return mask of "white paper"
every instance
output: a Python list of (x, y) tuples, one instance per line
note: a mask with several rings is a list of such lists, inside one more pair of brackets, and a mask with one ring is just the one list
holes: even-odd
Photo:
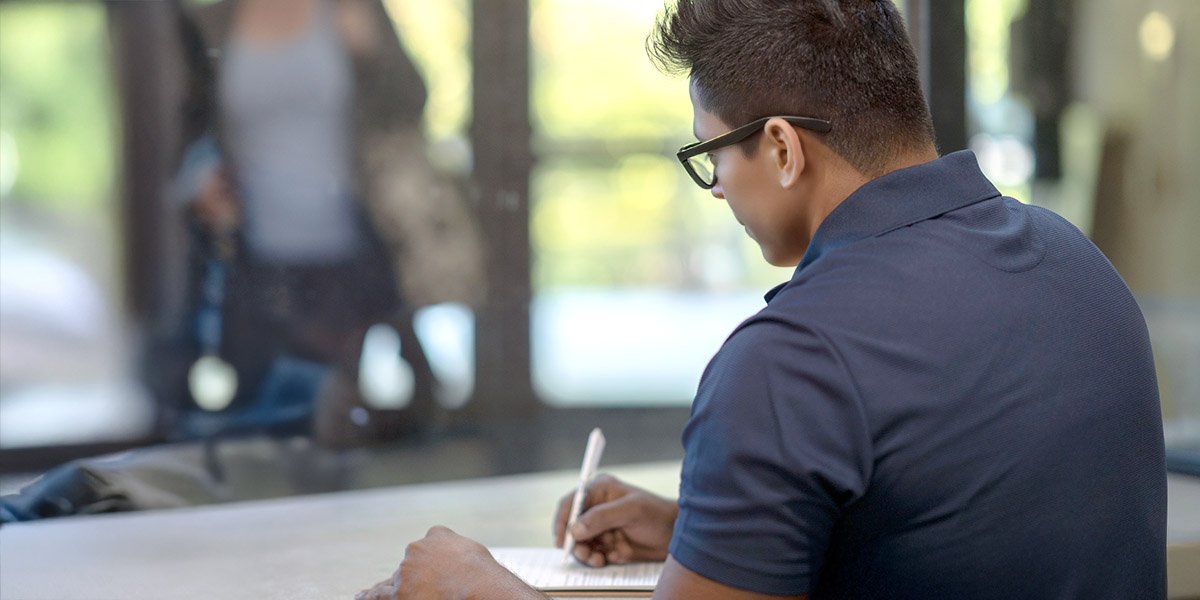
[(663, 566), (662, 562), (648, 562), (592, 568), (581, 564), (573, 559), (564, 564), (562, 548), (491, 548), (491, 552), (495, 559), (531, 586), (543, 591), (566, 590), (603, 590), (607, 591), (624, 590), (637, 591), (652, 590), (658, 582)]

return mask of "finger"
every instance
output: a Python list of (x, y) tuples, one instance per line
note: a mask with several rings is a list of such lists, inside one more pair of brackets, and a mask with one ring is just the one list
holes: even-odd
[(378, 584), (367, 590), (363, 590), (355, 596), (355, 600), (394, 600), (397, 596), (398, 589), (390, 584), (386, 581)]
[(606, 562), (604, 558), (605, 551), (597, 539), (592, 541), (581, 543), (577, 543), (573, 551), (573, 555), (581, 564), (594, 567), (604, 566)]
[(620, 480), (608, 473), (599, 473), (593, 477), (589, 485), (589, 491), (594, 490), (600, 491), (605, 489), (614, 485), (621, 485)]
[(615, 532), (612, 530), (608, 530), (598, 536), (599, 544), (598, 550), (602, 552), (607, 553), (610, 549), (614, 548), (614, 536)]
[(633, 558), (633, 550), (628, 538), (622, 530), (615, 530), (613, 537), (614, 541), (609, 551), (606, 556), (608, 564), (624, 564), (630, 562)]
[(602, 551), (592, 550), (589, 554), (587, 561), (586, 561), (589, 566), (596, 568), (602, 567), (606, 565), (606, 560)]
[(399, 597), (398, 592), (398, 588), (391, 586), (381, 586), (372, 590), (371, 589), (365, 600), (395, 600)]
[(457, 535), (450, 529), (442, 525), (434, 525), (426, 532), (426, 537), (440, 536), (449, 534), (452, 535)]
[(574, 494), (575, 493), (571, 492), (566, 494), (559, 500), (552, 524), (553, 533), (555, 538), (555, 546), (561, 547), (565, 540), (566, 527), (569, 519), (569, 514)]
[(615, 500), (624, 494), (622, 492), (623, 485), (614, 477), (606, 473), (602, 473), (593, 477), (586, 487), (583, 510), (586, 510), (593, 506)]
[(575, 547), (573, 555), (579, 562), (587, 566), (598, 568), (605, 566), (606, 562), (604, 557), (604, 553), (592, 545), (588, 544), (580, 544)]
[(588, 560), (592, 554), (590, 547), (584, 544), (577, 544), (573, 550), (572, 554), (576, 560), (583, 564), (588, 564)]
[(601, 533), (608, 530), (621, 528), (631, 522), (639, 512), (635, 496), (626, 496), (614, 501), (594, 506), (580, 516), (571, 530), (575, 539), (583, 541), (589, 540)]
[[(623, 490), (626, 486), (616, 478), (606, 473), (602, 473), (594, 477), (585, 488), (581, 512), (585, 512), (596, 506), (615, 499), (618, 497), (615, 493)], [(564, 543), (566, 528), (570, 520), (570, 511), (573, 506), (575, 492), (569, 492), (559, 499), (553, 522), (555, 545), (560, 546)]]

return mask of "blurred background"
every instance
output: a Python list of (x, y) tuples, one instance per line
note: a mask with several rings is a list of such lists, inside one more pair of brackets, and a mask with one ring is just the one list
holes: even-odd
[[(212, 64), (223, 48), (190, 37), (184, 21), (216, 7), (213, 2), (0, 0), (0, 492), (10, 493), (44, 470), (87, 456), (154, 457), (203, 466), (224, 491), (179, 493), (191, 502), (231, 500), (577, 466), (588, 430), (602, 425), (609, 439), (606, 464), (680, 458), (679, 435), (702, 369), (732, 328), (763, 305), (762, 294), (791, 273), (767, 266), (723, 205), (690, 182), (672, 154), (692, 137), (686, 80), (657, 73), (642, 49), (660, 4), (646, 0), (386, 0), (383, 20), (415, 67), (426, 93), (406, 127), (407, 149), (470, 218), (482, 267), (474, 271), (487, 295), (477, 303), (425, 301), (401, 286), (402, 318), (382, 319), (357, 341), (349, 393), (331, 394), (337, 365), (295, 352), (274, 354), (264, 377), (192, 368), (205, 354), (232, 360), (210, 337), (268, 337), (243, 321), (232, 331), (212, 282), (244, 271), (214, 252), (182, 193), (197, 151), (192, 98), (197, 64)], [(919, 52), (942, 153), (970, 147), (1003, 192), (1065, 215), (1099, 245), (1133, 289), (1149, 323), (1156, 355), (1166, 438), (1177, 463), (1200, 449), (1200, 96), (1200, 3), (1192, 0), (911, 0), (901, 3)], [(406, 273), (439, 252), (375, 222), (388, 250), (407, 249)], [(439, 240), (447, 253), (460, 251), (453, 236)], [(222, 391), (241, 386), (236, 402)]]

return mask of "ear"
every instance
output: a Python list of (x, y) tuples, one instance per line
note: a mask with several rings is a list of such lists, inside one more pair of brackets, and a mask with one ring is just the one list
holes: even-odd
[(803, 141), (792, 125), (783, 119), (777, 118), (771, 118), (764, 127), (764, 136), (769, 146), (769, 155), (778, 173), (780, 187), (790, 189), (796, 186), (807, 164)]

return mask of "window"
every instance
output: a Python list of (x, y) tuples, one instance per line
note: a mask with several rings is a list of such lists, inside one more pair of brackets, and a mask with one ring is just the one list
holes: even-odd
[(726, 204), (695, 188), (672, 155), (691, 138), (691, 112), (686, 79), (662, 75), (652, 66), (642, 48), (659, 5), (640, 1), (538, 0), (532, 3), (533, 100), (536, 164), (533, 175), (531, 227), (534, 251), (533, 364), (535, 387), (546, 402), (555, 406), (689, 404), (705, 364), (733, 328), (763, 305), (762, 293), (790, 276), (790, 270), (771, 268), (729, 214)]
[(4, 3), (0, 7), (0, 318), (0, 448), (118, 440), (146, 435), (153, 422), (152, 403), (131, 371), (132, 339), (125, 322), (116, 193), (119, 154), (118, 119), (104, 7), (99, 3)]

